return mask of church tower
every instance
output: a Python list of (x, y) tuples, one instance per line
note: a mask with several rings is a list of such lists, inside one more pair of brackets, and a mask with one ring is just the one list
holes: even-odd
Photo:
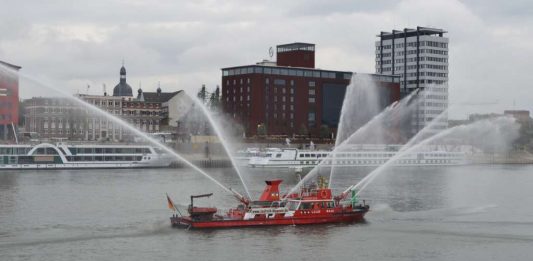
[(116, 85), (113, 90), (113, 96), (133, 96), (132, 92), (132, 88), (126, 82), (126, 70), (124, 66), (125, 65), (123, 65), (120, 70), (120, 79), (119, 84)]

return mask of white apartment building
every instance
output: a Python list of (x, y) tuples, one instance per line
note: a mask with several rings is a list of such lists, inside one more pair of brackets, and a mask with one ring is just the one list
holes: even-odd
[(417, 89), (425, 91), (418, 106), (417, 113), (413, 114), (411, 133), (415, 134), (442, 113), (441, 119), (432, 126), (432, 130), (436, 131), (448, 128), (446, 111), (448, 106), (448, 38), (442, 36), (447, 32), (441, 29), (418, 27), (414, 29), (393, 30), (392, 32), (382, 32), (378, 35), (379, 39), (375, 44), (376, 48), (376, 74), (400, 75), (400, 82), (402, 97)]

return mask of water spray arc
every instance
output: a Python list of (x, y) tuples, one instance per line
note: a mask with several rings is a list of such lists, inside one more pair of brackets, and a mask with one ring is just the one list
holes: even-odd
[(228, 140), (227, 142), (226, 138), (226, 134), (222, 130), (217, 122), (213, 118), (210, 111), (206, 107), (200, 100), (194, 98), (189, 96), (189, 97), (194, 103), (196, 105), (201, 109), (203, 113), (207, 118), (210, 124), (221, 143), (223, 148), (229, 159), (238, 176), (242, 183), (246, 193), (249, 199), (251, 199), (251, 195), (242, 174), (239, 169), (234, 159), (230, 153)]
[(404, 117), (406, 115), (414, 108), (417, 101), (416, 98), (419, 92), (413, 92), (408, 96), (397, 102), (390, 105), (360, 128), (355, 131), (338, 146), (325, 158), (316, 166), (297, 184), (286, 194), (289, 195), (299, 189), (304, 184), (317, 175), (319, 168), (324, 164), (334, 159), (334, 154), (339, 151), (347, 147), (353, 141), (371, 132), (382, 123), (390, 120)]
[[(434, 141), (454, 134), (458, 134), (461, 136), (476, 135), (472, 133), (479, 128), (490, 131), (497, 131), (490, 133), (485, 133), (488, 135), (492, 134), (494, 138), (503, 136), (508, 137), (512, 137), (508, 139), (517, 138), (519, 126), (513, 118), (507, 117), (500, 117), (493, 120), (482, 120), (466, 125), (460, 125), (447, 129), (428, 138), (395, 155), (388, 161), (370, 173), (358, 183), (351, 186), (343, 192), (344, 195), (348, 194), (351, 190), (358, 189), (356, 196), (360, 193), (378, 176), (382, 173), (384, 169), (388, 167), (396, 160), (409, 153), (413, 152), (417, 149)], [(502, 133), (502, 127), (509, 127), (508, 133)], [(478, 136), (477, 138), (482, 138)]]
[[(354, 73), (349, 84), (346, 89), (341, 109), (335, 142), (335, 149), (352, 135), (355, 131), (363, 126), (381, 112), (379, 97), (379, 88), (370, 75)], [(332, 184), (333, 178), (335, 175), (336, 167), (331, 165), (330, 176), (328, 186)], [(381, 140), (382, 136), (379, 128), (375, 131), (373, 139)], [(333, 156), (333, 160), (335, 163), (335, 153)]]
[(150, 143), (162, 149), (207, 178), (213, 182), (225, 191), (232, 194), (241, 201), (248, 201), (242, 195), (230, 188), (228, 188), (201, 169), (171, 149), (132, 126), (123, 120), (75, 96), (73, 96), (69, 93), (57, 88), (44, 84), (40, 81), (30, 76), (20, 72), (15, 72), (11, 69), (0, 65), (1, 70), (14, 75), (15, 73), (24, 78), (48, 89), (52, 90), (69, 99), (89, 109), (93, 112), (106, 118), (120, 125), (126, 129), (140, 136)]

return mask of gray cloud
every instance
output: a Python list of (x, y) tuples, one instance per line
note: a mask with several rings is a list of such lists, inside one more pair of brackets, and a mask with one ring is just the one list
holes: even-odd
[[(533, 23), (531, 16), (533, 4), (528, 1), (439, 0), (435, 1), (413, 0), (394, 1), (390, 0), (368, 1), (243, 1), (157, 1), (108, 1), (96, 0), (83, 3), (57, 0), (53, 1), (7, 1), (0, 10), (0, 59), (23, 66), (23, 72), (72, 92), (85, 91), (86, 85), (90, 83), (92, 92), (101, 92), (103, 82), (110, 88), (117, 83), (121, 61), (125, 58), (129, 82), (136, 89), (141, 81), (144, 90), (153, 91), (160, 80), (164, 90), (184, 89), (192, 94), (204, 83), (213, 88), (220, 83), (220, 68), (230, 66), (254, 63), (268, 57), (268, 48), (277, 44), (298, 41), (317, 43), (317, 66), (323, 68), (364, 72), (374, 72), (374, 43), (377, 33), (398, 28), (421, 26), (432, 26), (447, 29), (450, 40), (450, 97), (453, 105), (452, 116), (461, 117), (465, 115), (460, 105), (497, 100), (499, 104), (467, 107), (471, 111), (500, 111), (516, 104), (515, 108), (533, 109), (530, 102), (533, 96), (529, 89), (531, 82), (529, 71), (533, 64), (529, 57), (533, 57), (531, 30)], [(34, 86), (22, 80), (22, 94), (27, 96), (35, 95)]]

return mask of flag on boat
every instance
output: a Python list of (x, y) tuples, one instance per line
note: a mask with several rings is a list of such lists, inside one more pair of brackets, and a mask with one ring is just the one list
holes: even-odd
[(167, 195), (168, 207), (170, 209), (176, 210), (176, 208), (173, 203), (169, 196), (168, 195), (167, 193), (166, 197)]

